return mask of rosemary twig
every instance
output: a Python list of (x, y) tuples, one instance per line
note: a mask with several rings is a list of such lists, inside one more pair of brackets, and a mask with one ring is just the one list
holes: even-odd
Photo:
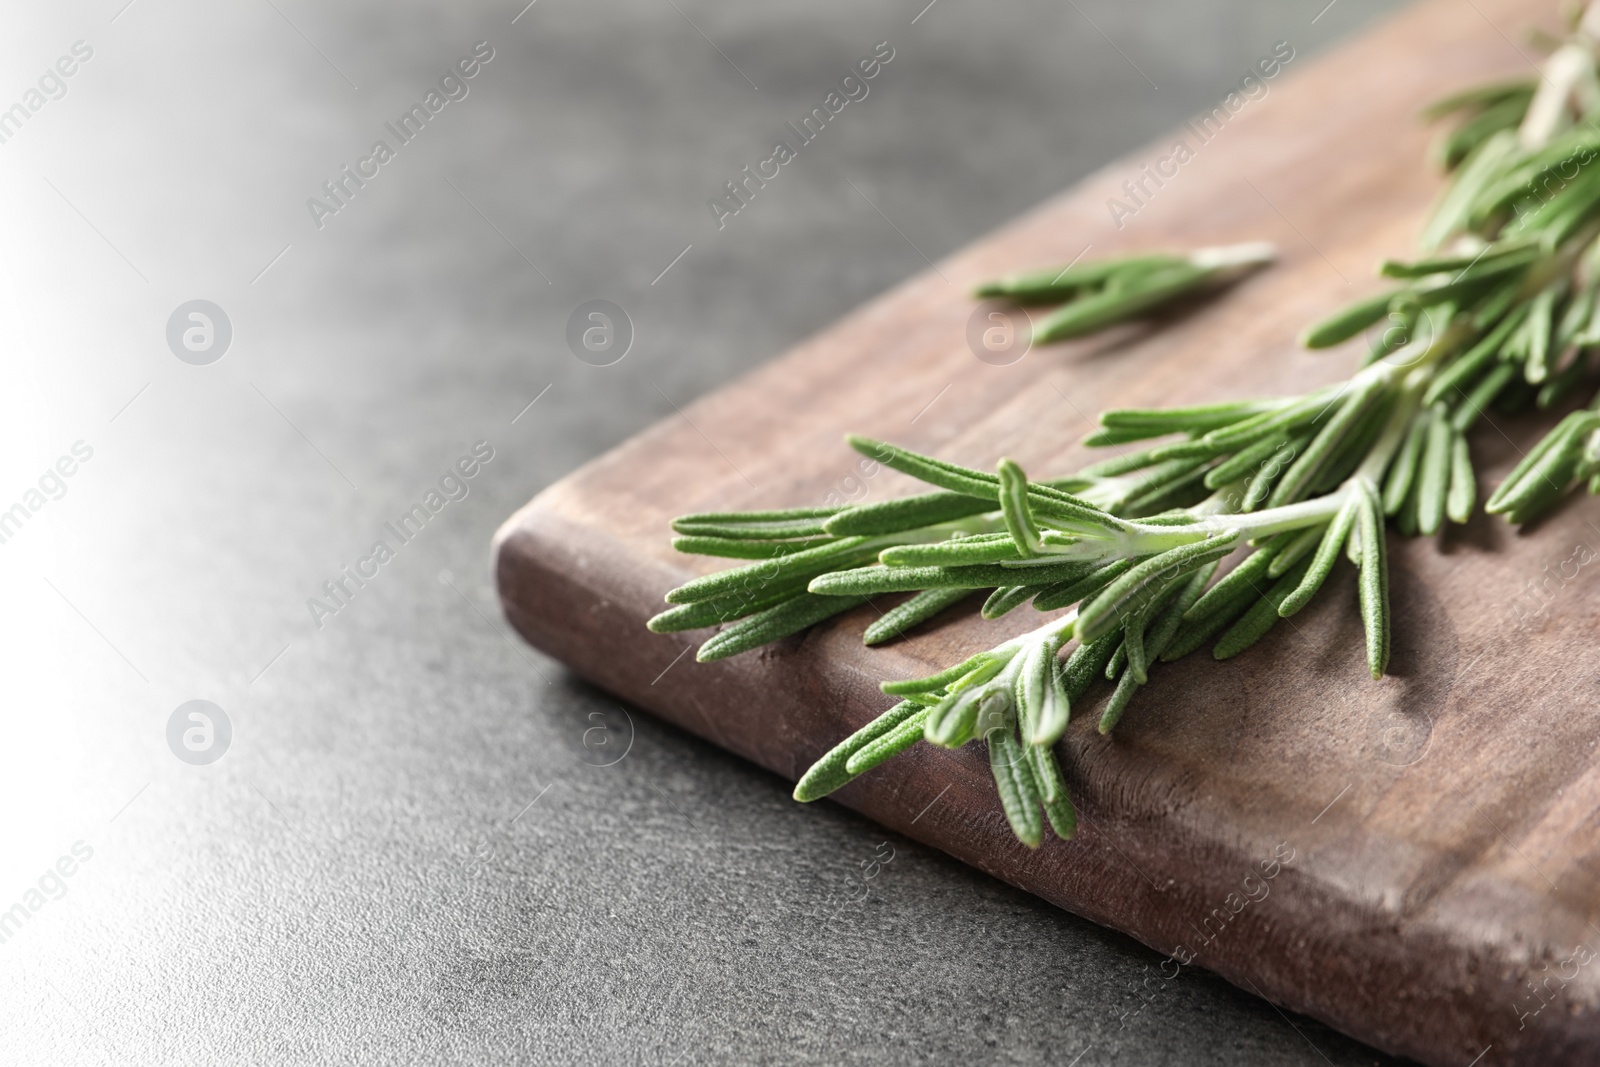
[[(900, 500), (846, 507), (688, 516), (673, 523), (680, 550), (752, 561), (681, 585), (649, 627), (659, 632), (730, 624), (700, 646), (699, 660), (718, 659), (773, 640), (889, 593), (914, 594), (865, 629), (868, 645), (892, 640), (985, 589), (983, 616), (996, 619), (1026, 605), (1061, 616), (926, 678), (884, 682), (882, 689), (902, 701), (820, 759), (794, 790), (798, 800), (820, 798), (920, 741), (953, 748), (983, 738), (1004, 810), (1019, 841), (1039, 845), (1045, 824), (1067, 837), (1077, 824), (1054, 746), (1098, 679), (1111, 683), (1099, 711), (1099, 731), (1113, 730), (1154, 668), (1210, 644), (1218, 660), (1243, 653), (1325, 587), (1343, 556), (1354, 564), (1367, 670), (1375, 678), (1386, 671), (1391, 640), (1386, 532), (1429, 535), (1468, 520), (1478, 494), (1467, 432), (1493, 408), (1560, 404), (1590, 381), (1591, 353), (1600, 340), (1600, 82), (1596, 75), (1600, 4), (1595, 4), (1553, 52), (1541, 79), (1459, 92), (1431, 110), (1458, 120), (1435, 154), (1454, 174), (1422, 232), (1423, 258), (1380, 266), (1394, 287), (1334, 312), (1304, 332), (1307, 347), (1331, 347), (1381, 328), (1361, 366), (1346, 382), (1300, 395), (1175, 409), (1107, 411), (1088, 444), (1146, 444), (1066, 478), (1038, 482), (1006, 458), (990, 473), (857, 436), (849, 444), (880, 463), (925, 482), (932, 491)], [(1137, 255), (1015, 276), (979, 288), (979, 296), (1064, 305), (1035, 328), (1037, 341), (1076, 336), (1125, 320), (1261, 265), (1271, 249), (1254, 245), (1182, 255)], [(1600, 493), (1600, 398), (1559, 422), (1486, 500), (1485, 509), (1520, 524), (1542, 514), (1581, 480)], [(1244, 556), (1219, 579), (1225, 558)]]
[(1276, 252), (1270, 244), (1256, 243), (1199, 250), (1188, 254), (1150, 254), (1074, 263), (1063, 268), (1028, 272), (987, 283), (974, 290), (979, 298), (1005, 298), (1020, 304), (1062, 304), (1032, 329), (1034, 343), (1049, 343), (1086, 335), (1149, 312), (1190, 294), (1223, 286), (1272, 261)]

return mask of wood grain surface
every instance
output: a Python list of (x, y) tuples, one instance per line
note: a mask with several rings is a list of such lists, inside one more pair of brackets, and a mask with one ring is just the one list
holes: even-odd
[[(971, 608), (894, 645), (865, 650), (859, 634), (893, 597), (765, 649), (704, 666), (682, 653), (708, 633), (654, 636), (643, 629), (669, 587), (723, 564), (672, 552), (667, 520), (683, 512), (892, 498), (914, 487), (892, 471), (864, 473), (840, 436), (854, 430), (984, 468), (1008, 454), (1037, 476), (1071, 472), (1093, 455), (1078, 443), (1098, 410), (1298, 392), (1348, 375), (1356, 352), (1304, 353), (1292, 341), (1301, 325), (1378, 285), (1375, 262), (1406, 253), (1438, 184), (1415, 113), (1428, 99), (1472, 81), (1531, 69), (1515, 42), (1531, 18), (1554, 23), (1554, 5), (1495, 0), (1431, 0), (1322, 61), (1294, 63), (1207, 142), (1181, 129), (856, 312), (757, 372), (674, 415), (545, 491), (505, 524), (495, 542), (497, 580), (508, 618), (527, 639), (604, 688), (792, 780), (834, 743), (889, 705), (877, 683), (932, 671), (1038, 623), (1031, 607), (987, 623)], [(1009, 834), (979, 745), (953, 753), (921, 746), (834, 795), (838, 801), (1009, 882), (1383, 1048), (1434, 1064), (1600, 1062), (1600, 665), (1592, 652), (1600, 611), (1600, 506), (1583, 496), (1523, 535), (1482, 516), (1433, 540), (1391, 541), (1395, 640), (1390, 678), (1366, 677), (1352, 570), (1344, 564), (1314, 603), (1241, 658), (1218, 664), (1203, 652), (1156, 670), (1112, 738), (1098, 737), (1084, 708), (1060, 748), (1083, 820), (1077, 838), (1028, 851)], [(1197, 246), (1257, 239), (1276, 241), (1282, 262), (1213, 302), (1082, 342), (1037, 349), (1007, 367), (979, 362), (966, 341), (973, 283), (1012, 270), (1135, 249)], [(1550, 419), (1494, 417), (1472, 439), (1487, 494)], [(1105, 202), (1182, 137), (1195, 155), (1118, 229)]]

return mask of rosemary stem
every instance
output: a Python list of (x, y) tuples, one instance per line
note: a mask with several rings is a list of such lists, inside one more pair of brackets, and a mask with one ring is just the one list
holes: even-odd
[(1074, 605), (1061, 616), (997, 646), (996, 651), (1009, 648), (1019, 648), (1046, 641), (1057, 643), (1058, 647), (1071, 637), (1077, 622), (1081, 605)]
[(1251, 268), (1272, 262), (1276, 256), (1276, 247), (1269, 242), (1250, 242), (1227, 246), (1217, 246), (1199, 249), (1189, 255), (1189, 260), (1194, 266), (1212, 270), (1227, 271)]
[(1256, 512), (1214, 517), (1183, 529), (1203, 529), (1213, 535), (1231, 530), (1236, 531), (1240, 542), (1271, 536), (1285, 531), (1298, 530), (1330, 521), (1343, 505), (1349, 491), (1346, 485), (1322, 496)]
[[(1593, 52), (1586, 46), (1573, 42), (1563, 46), (1553, 53), (1543, 65), (1542, 78), (1518, 131), (1518, 138), (1523, 147), (1531, 151), (1545, 146), (1560, 129), (1569, 97), (1584, 75), (1592, 70), (1594, 62)], [(1596, 9), (1591, 5), (1590, 14)]]

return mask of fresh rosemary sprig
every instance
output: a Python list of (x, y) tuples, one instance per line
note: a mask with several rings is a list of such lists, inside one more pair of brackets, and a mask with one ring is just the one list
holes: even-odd
[(1273, 261), (1275, 249), (1268, 243), (1248, 244), (1202, 249), (1186, 254), (1157, 253), (1088, 261), (1010, 276), (979, 286), (974, 295), (983, 298), (1003, 298), (1019, 304), (1062, 304), (1033, 328), (1032, 342), (1042, 344), (1083, 336), (1153, 311), (1189, 295), (1222, 287)]
[[(1437, 154), (1455, 172), (1422, 233), (1423, 259), (1383, 263), (1379, 274), (1400, 284), (1339, 311), (1304, 332), (1307, 347), (1334, 346), (1382, 325), (1360, 369), (1345, 382), (1297, 396), (1176, 409), (1107, 411), (1088, 444), (1148, 444), (1062, 480), (1032, 481), (1009, 459), (990, 474), (865, 438), (849, 438), (855, 449), (933, 489), (906, 499), (849, 507), (689, 516), (674, 522), (681, 550), (754, 561), (689, 583), (667, 594), (670, 608), (649, 622), (657, 633), (730, 623), (699, 648), (701, 661), (734, 655), (889, 593), (915, 594), (867, 628), (866, 643), (882, 644), (985, 589), (984, 617), (998, 618), (1025, 604), (1066, 614), (926, 678), (883, 683), (901, 702), (820, 759), (795, 788), (800, 801), (823, 796), (920, 741), (953, 748), (983, 737), (1006, 815), (1021, 842), (1039, 845), (1045, 824), (1070, 837), (1076, 820), (1054, 746), (1097, 679), (1113, 683), (1099, 710), (1099, 730), (1112, 730), (1156, 663), (1175, 660), (1209, 643), (1218, 660), (1238, 655), (1312, 600), (1344, 556), (1355, 565), (1368, 671), (1377, 678), (1387, 667), (1390, 639), (1386, 531), (1430, 535), (1470, 517), (1478, 491), (1466, 434), (1489, 408), (1552, 407), (1591, 383), (1591, 352), (1600, 342), (1600, 79), (1596, 75), (1600, 4), (1595, 4), (1553, 53), (1539, 80), (1460, 93), (1431, 110), (1460, 120)], [(1128, 257), (1006, 279), (978, 290), (1024, 302), (1068, 301), (1035, 335), (1047, 340), (1102, 329), (1261, 259), (1254, 254)], [(1600, 493), (1599, 397), (1552, 429), (1487, 500), (1486, 509), (1522, 524), (1551, 507), (1579, 480)], [(1244, 558), (1218, 580), (1221, 561), (1241, 550)]]

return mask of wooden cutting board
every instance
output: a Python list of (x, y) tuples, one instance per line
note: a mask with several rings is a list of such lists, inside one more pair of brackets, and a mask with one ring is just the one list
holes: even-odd
[[(892, 471), (864, 472), (840, 436), (854, 430), (982, 468), (1009, 454), (1037, 477), (1069, 472), (1092, 458), (1078, 443), (1098, 410), (1298, 392), (1348, 375), (1356, 352), (1302, 353), (1292, 341), (1305, 322), (1379, 286), (1372, 269), (1383, 256), (1405, 256), (1438, 185), (1415, 114), (1432, 97), (1483, 78), (1529, 72), (1515, 40), (1532, 17), (1554, 23), (1556, 5), (1497, 0), (1431, 0), (1318, 63), (1296, 62), (1206, 142), (1183, 128), (851, 315), (775, 362), (662, 422), (545, 491), (506, 523), (495, 541), (497, 579), (508, 618), (530, 641), (597, 684), (791, 780), (834, 743), (889, 705), (877, 682), (926, 673), (1038, 624), (1031, 607), (990, 623), (970, 613), (891, 647), (863, 649), (860, 632), (894, 597), (757, 652), (702, 666), (684, 652), (709, 634), (651, 635), (643, 627), (670, 587), (722, 564), (672, 553), (667, 520), (684, 512), (891, 498), (914, 487)], [(1077, 839), (1027, 851), (1008, 833), (982, 751), (918, 748), (835, 795), (840, 802), (1014, 884), (1388, 1050), (1440, 1065), (1600, 1061), (1600, 662), (1600, 505), (1583, 496), (1525, 535), (1482, 517), (1433, 541), (1391, 539), (1395, 640), (1390, 678), (1365, 676), (1353, 574), (1345, 567), (1312, 605), (1244, 656), (1219, 664), (1203, 653), (1158, 669), (1111, 739), (1079, 717), (1061, 747), (1083, 821)], [(973, 283), (1012, 270), (1137, 249), (1183, 248), (1258, 239), (1277, 242), (1282, 263), (1205, 306), (1080, 343), (1043, 348), (1006, 367), (978, 361), (966, 341)], [(1496, 418), (1473, 437), (1488, 492), (1549, 420)], [(1118, 228), (1106, 203), (1181, 138), (1194, 154)]]

